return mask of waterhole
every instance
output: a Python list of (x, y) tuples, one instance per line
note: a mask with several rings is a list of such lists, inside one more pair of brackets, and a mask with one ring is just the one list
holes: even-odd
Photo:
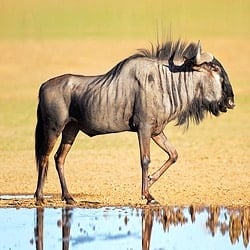
[(132, 249), (136, 250), (141, 249), (156, 249), (160, 250), (169, 249), (216, 249), (220, 250), (237, 249), (249, 249), (250, 227), (250, 207), (244, 207), (237, 209), (233, 208), (213, 207), (154, 207), (138, 208), (124, 207), (84, 208), (22, 208), (18, 209), (14, 208), (0, 208), (0, 228), (1, 234), (0, 249), (61, 249), (65, 250), (72, 249), (119, 249)]

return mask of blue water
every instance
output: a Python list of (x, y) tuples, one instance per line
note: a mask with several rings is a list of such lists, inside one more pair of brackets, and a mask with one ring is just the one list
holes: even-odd
[(235, 210), (223, 208), (180, 208), (162, 207), (151, 209), (139, 209), (126, 207), (122, 208), (116, 208), (110, 207), (108, 208), (89, 209), (83, 208), (60, 208), (55, 209), (49, 208), (37, 208), (28, 209), (4, 208), (0, 209), (0, 249), (50, 249), (54, 250), (59, 249), (106, 249), (110, 250), (125, 249), (155, 249), (159, 250), (170, 249), (176, 250), (215, 249), (221, 250), (236, 249), (250, 249), (249, 243), (250, 227), (250, 208)]

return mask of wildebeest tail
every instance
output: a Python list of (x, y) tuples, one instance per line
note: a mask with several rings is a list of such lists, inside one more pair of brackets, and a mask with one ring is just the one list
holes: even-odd
[[(35, 153), (36, 161), (37, 171), (41, 171), (38, 169), (42, 162), (45, 150), (46, 145), (47, 145), (46, 141), (46, 137), (44, 131), (44, 127), (42, 115), (40, 104), (38, 104), (37, 111), (37, 122), (35, 132)], [(46, 163), (45, 170), (45, 175), (46, 177), (48, 167), (48, 163)]]

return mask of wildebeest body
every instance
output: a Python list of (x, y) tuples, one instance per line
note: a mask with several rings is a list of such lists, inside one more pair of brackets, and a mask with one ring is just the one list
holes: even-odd
[[(193, 88), (191, 79), (191, 75), (186, 72), (177, 72), (171, 75), (171, 73), (163, 62), (159, 63), (156, 60), (144, 58), (138, 58), (126, 63), (132, 65), (127, 65), (121, 69), (119, 77), (105, 76), (105, 75), (97, 77), (67, 74), (51, 79), (42, 86), (40, 92), (40, 106), (50, 106), (46, 110), (51, 113), (50, 119), (54, 119), (56, 130), (56, 124), (59, 124), (58, 117), (54, 117), (55, 113), (60, 113), (61, 122), (67, 123), (69, 120), (77, 122), (81, 130), (90, 136), (125, 131), (136, 131), (141, 123), (150, 123), (152, 127), (152, 133), (157, 135), (167, 123), (176, 118), (181, 111), (185, 110), (189, 99), (193, 98), (192, 93), (188, 92), (183, 81), (184, 77), (189, 84), (189, 89)], [(166, 85), (166, 79), (172, 78), (171, 85)], [(143, 68), (145, 73), (141, 74), (141, 68)], [(178, 93), (184, 93), (181, 97)], [(128, 74), (130, 78), (127, 78)]]
[[(38, 203), (42, 201), (42, 188), (48, 165), (48, 157), (58, 136), (62, 133), (62, 140), (59, 148), (55, 156), (56, 165), (62, 189), (62, 197), (70, 204), (73, 200), (68, 191), (63, 172), (63, 167), (66, 156), (70, 149), (79, 130), (90, 136), (127, 131), (137, 132), (139, 141), (142, 172), (142, 195), (150, 202), (155, 201), (149, 192), (149, 188), (166, 170), (177, 158), (177, 152), (169, 142), (163, 131), (166, 124), (175, 119), (179, 125), (186, 123), (191, 119), (198, 123), (202, 120), (207, 112), (211, 113), (216, 116), (228, 109), (233, 108), (233, 92), (227, 75), (223, 67), (214, 57), (207, 53), (201, 53), (199, 45), (192, 44), (186, 45), (180, 42), (174, 43), (170, 42), (161, 47), (158, 47), (155, 53), (146, 51), (131, 56), (122, 61), (104, 75), (94, 76), (87, 76), (67, 74), (49, 80), (41, 86), (39, 93), (38, 116), (36, 131), (36, 156), (39, 173), (36, 194)], [(149, 146), (151, 137), (170, 157), (154, 175), (148, 176), (148, 166), (150, 162), (150, 153)]]

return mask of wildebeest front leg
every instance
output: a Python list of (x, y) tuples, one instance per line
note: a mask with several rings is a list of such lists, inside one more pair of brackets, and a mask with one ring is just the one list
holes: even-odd
[(55, 161), (56, 167), (60, 181), (62, 193), (62, 200), (65, 200), (67, 204), (72, 204), (75, 202), (73, 198), (70, 194), (67, 187), (66, 181), (64, 175), (64, 165), (66, 157), (71, 148), (72, 145), (79, 130), (77, 125), (73, 123), (68, 123), (65, 127), (62, 133), (62, 138), (61, 143), (57, 152), (55, 155)]
[(140, 131), (139, 130), (138, 135), (140, 150), (141, 167), (142, 171), (142, 199), (147, 199), (147, 203), (154, 203), (156, 202), (153, 196), (149, 193), (148, 176), (148, 169), (150, 161), (150, 134), (148, 133), (144, 130), (145, 131)]
[(167, 138), (163, 132), (162, 131), (159, 135), (155, 136), (152, 138), (156, 144), (160, 147), (169, 155), (169, 159), (155, 172), (152, 175), (148, 176), (148, 183), (149, 187), (153, 185), (164, 173), (173, 163), (177, 161), (178, 155), (176, 149), (170, 144)]

